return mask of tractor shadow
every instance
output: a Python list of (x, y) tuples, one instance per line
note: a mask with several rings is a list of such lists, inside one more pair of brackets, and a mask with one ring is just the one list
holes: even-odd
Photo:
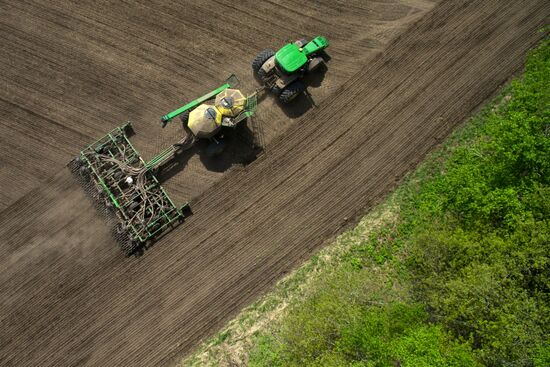
[(313, 108), (317, 106), (313, 98), (309, 92), (309, 88), (318, 88), (321, 86), (327, 72), (328, 68), (326, 64), (322, 64), (319, 68), (310, 74), (304, 76), (302, 80), (307, 87), (305, 92), (298, 96), (288, 104), (281, 103), (277, 97), (273, 96), (278, 106), (279, 106), (288, 118), (296, 118), (300, 117)]

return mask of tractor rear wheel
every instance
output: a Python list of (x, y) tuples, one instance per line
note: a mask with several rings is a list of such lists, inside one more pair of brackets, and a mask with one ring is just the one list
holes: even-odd
[(284, 104), (288, 103), (294, 99), (301, 93), (305, 91), (306, 87), (300, 80), (294, 82), (289, 85), (284, 89), (283, 90), (279, 96), (279, 100)]
[(263, 82), (265, 83), (267, 79), (267, 73), (263, 70), (265, 69), (260, 68), (257, 73), (258, 78)]
[(315, 57), (309, 61), (307, 68), (308, 72), (312, 72), (319, 68), (320, 66), (324, 64), (324, 61), (322, 57)]
[(265, 49), (259, 53), (253, 61), (252, 63), (252, 67), (253, 71), (257, 74), (258, 73), (262, 66), (267, 60), (275, 55), (275, 52), (271, 49)]

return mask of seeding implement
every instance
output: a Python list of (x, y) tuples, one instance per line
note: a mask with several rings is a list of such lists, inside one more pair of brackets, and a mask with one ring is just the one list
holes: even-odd
[[(218, 135), (223, 127), (235, 127), (241, 121), (254, 114), (257, 102), (256, 92), (246, 98), (238, 89), (231, 89), (238, 84), (238, 79), (232, 75), (222, 86), (172, 112), (165, 115), (160, 119), (163, 127), (175, 117), (181, 115), (186, 136), (160, 153), (149, 161), (144, 161), (128, 138), (134, 133), (130, 122), (116, 128), (100, 139), (86, 147), (68, 165), (102, 213), (106, 215), (108, 220), (115, 222), (113, 234), (127, 256), (132, 254), (183, 221), (188, 212), (189, 204), (185, 203), (181, 206), (176, 206), (159, 182), (156, 173), (161, 166), (171, 160), (181, 151), (187, 149), (199, 139), (208, 139), (216, 152), (222, 145)], [(211, 104), (205, 103), (212, 100)]]

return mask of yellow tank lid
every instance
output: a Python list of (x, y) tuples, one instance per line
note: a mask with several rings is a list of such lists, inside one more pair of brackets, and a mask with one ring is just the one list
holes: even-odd
[(246, 105), (246, 97), (240, 90), (236, 89), (226, 89), (217, 95), (215, 101), (215, 105), (223, 116), (235, 117), (245, 109)]

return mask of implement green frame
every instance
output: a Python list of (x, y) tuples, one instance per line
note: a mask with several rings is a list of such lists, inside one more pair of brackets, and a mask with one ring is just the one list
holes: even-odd
[[(130, 122), (112, 130), (103, 137), (82, 150), (79, 155), (80, 168), (85, 167), (91, 174), (91, 179), (95, 184), (96, 188), (102, 190), (106, 200), (111, 202), (120, 221), (126, 224), (125, 229), (131, 236), (131, 240), (143, 243), (158, 235), (177, 222), (184, 219), (183, 210), (189, 207), (187, 202), (179, 208), (172, 201), (151, 170), (166, 160), (173, 152), (172, 148), (167, 149), (148, 162), (144, 162), (129, 140), (127, 133), (133, 130)], [(109, 162), (108, 158), (117, 159), (127, 165), (137, 169), (145, 169), (145, 181), (144, 190), (131, 190), (124, 180), (126, 177), (118, 166)], [(132, 209), (137, 203), (142, 206), (143, 216), (147, 218), (146, 222), (132, 220), (132, 216), (136, 216)]]
[(175, 117), (199, 105), (204, 102), (213, 98), (224, 90), (229, 88), (233, 88), (238, 86), (239, 82), (238, 78), (233, 74), (226, 80), (225, 84), (206, 94), (167, 114), (161, 117), (161, 123), (163, 127)]

